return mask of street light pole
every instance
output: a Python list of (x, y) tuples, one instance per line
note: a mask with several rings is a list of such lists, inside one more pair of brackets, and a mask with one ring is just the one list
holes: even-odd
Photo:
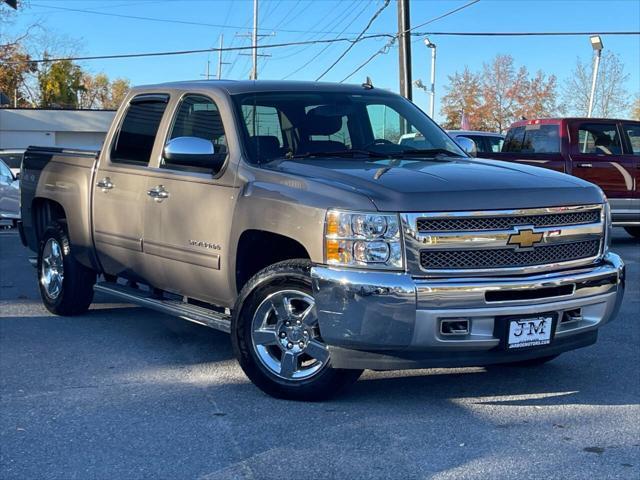
[(603, 49), (603, 44), (600, 36), (591, 36), (590, 39), (591, 45), (596, 54), (595, 56), (593, 73), (592, 78), (592, 83), (587, 116), (589, 119), (592, 115), (593, 108), (598, 74), (600, 61), (601, 57), (601, 53)]
[(435, 80), (436, 58), (436, 45), (427, 38), (426, 37), (424, 41), (427, 48), (431, 49), (431, 74), (430, 97), (430, 111), (429, 116), (433, 119), (434, 115), (435, 103)]

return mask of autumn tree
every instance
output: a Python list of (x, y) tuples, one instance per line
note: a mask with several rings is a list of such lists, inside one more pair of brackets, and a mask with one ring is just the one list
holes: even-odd
[[(608, 117), (623, 116), (631, 105), (631, 99), (624, 85), (630, 75), (624, 71), (624, 65), (618, 55), (610, 51), (606, 51), (601, 58), (597, 80), (592, 117)], [(563, 92), (563, 104), (568, 113), (578, 116), (587, 116), (592, 83), (593, 67), (591, 62), (585, 62), (578, 58), (574, 69), (571, 75), (567, 80)]]
[(469, 120), (470, 128), (480, 130), (486, 128), (485, 121), (481, 115), (480, 109), (482, 102), (480, 91), (481, 87), (479, 75), (470, 71), (466, 66), (462, 73), (455, 72), (453, 75), (448, 76), (449, 84), (445, 87), (446, 93), (442, 100), (441, 114), (446, 118), (442, 126), (447, 129), (455, 129), (460, 127), (463, 110)]
[(120, 105), (124, 99), (130, 89), (130, 81), (122, 78), (118, 78), (111, 82), (109, 96), (106, 102), (102, 103), (102, 108), (109, 109), (117, 109)]
[(16, 105), (22, 107), (29, 105), (30, 92), (27, 83), (28, 75), (36, 71), (35, 65), (30, 61), (30, 57), (18, 42), (9, 43), (0, 46), (0, 92), (2, 92), (8, 97), (12, 99), (12, 105)]
[(640, 120), (640, 93), (636, 95), (635, 99), (631, 108), (631, 118), (636, 120)]
[(457, 72), (449, 77), (449, 85), (445, 87), (447, 94), (443, 97), (441, 113), (446, 119), (444, 123), (445, 128), (459, 128), (462, 111), (464, 111), (472, 129), (504, 132), (513, 122), (522, 118), (536, 118), (554, 115), (557, 110), (557, 81), (555, 75), (547, 76), (540, 70), (531, 78), (525, 66), (517, 67), (512, 57), (508, 55), (498, 55), (489, 63), (485, 63), (480, 73), (471, 72), (466, 66), (462, 74)]

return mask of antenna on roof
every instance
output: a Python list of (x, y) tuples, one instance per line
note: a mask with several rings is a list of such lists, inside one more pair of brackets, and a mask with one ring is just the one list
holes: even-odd
[(374, 87), (371, 78), (368, 76), (367, 76), (365, 81), (362, 85), (363, 88), (368, 89), (373, 89)]

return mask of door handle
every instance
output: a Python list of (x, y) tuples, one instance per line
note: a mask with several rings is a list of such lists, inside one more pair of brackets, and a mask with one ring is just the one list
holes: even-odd
[(101, 180), (97, 182), (96, 186), (102, 189), (103, 192), (107, 192), (106, 191), (114, 188), (114, 185), (109, 177), (106, 177)]
[(587, 168), (591, 168), (594, 166), (590, 163), (578, 163), (577, 165), (578, 167)]
[(165, 190), (163, 185), (159, 185), (147, 191), (147, 195), (153, 198), (158, 203), (169, 197), (169, 192)]

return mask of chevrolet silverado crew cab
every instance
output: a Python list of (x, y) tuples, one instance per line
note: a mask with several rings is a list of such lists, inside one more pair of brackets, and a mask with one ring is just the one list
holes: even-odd
[(479, 149), (476, 156), (523, 163), (547, 168), (570, 174), (596, 184), (601, 187), (610, 202), (613, 225), (624, 227), (633, 237), (640, 238), (640, 139), (640, 121), (595, 118), (561, 118), (557, 119), (545, 119), (525, 120), (514, 123), (507, 132), (501, 153), (487, 153)]
[[(38, 278), (43, 304), (54, 314), (73, 315), (87, 311), (95, 291), (231, 333), (234, 352), (246, 375), (265, 392), (280, 397), (311, 400), (324, 398), (358, 378), (363, 369), (381, 370), (498, 364), (539, 365), (562, 353), (595, 343), (599, 328), (615, 316), (624, 292), (624, 267), (620, 257), (609, 250), (610, 208), (599, 187), (566, 174), (524, 165), (469, 158), (447, 134), (407, 99), (367, 84), (356, 86), (299, 82), (199, 81), (133, 88), (121, 106), (100, 152), (30, 147), (22, 163), (22, 241), (37, 253)], [(423, 138), (419, 148), (398, 143), (402, 136), (415, 132)]]

